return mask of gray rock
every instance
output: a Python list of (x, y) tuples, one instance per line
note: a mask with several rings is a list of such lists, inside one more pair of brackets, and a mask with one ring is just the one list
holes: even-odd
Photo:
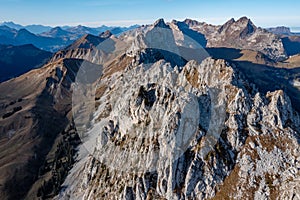
[(113, 107), (108, 117), (97, 124), (89, 131), (100, 134), (90, 157), (83, 162), (78, 162), (64, 184), (69, 187), (60, 194), (64, 198), (77, 199), (207, 199), (214, 197), (236, 199), (294, 199), (299, 197), (300, 181), (299, 117), (292, 107), (289, 98), (281, 91), (270, 92), (265, 95), (256, 92), (236, 68), (225, 61), (208, 58), (200, 64), (194, 61), (188, 62), (180, 72), (164, 61), (159, 61), (153, 64), (147, 65), (141, 64), (125, 71), (117, 79), (101, 99), (103, 105), (110, 103)]

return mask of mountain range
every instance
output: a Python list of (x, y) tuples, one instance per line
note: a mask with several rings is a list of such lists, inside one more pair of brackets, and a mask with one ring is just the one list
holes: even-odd
[[(107, 30), (118, 29), (119, 29), (120, 32), (123, 32), (130, 29), (138, 27), (140, 25), (133, 25), (129, 27), (121, 27), (107, 26), (103, 25), (95, 28), (79, 25), (77, 26), (61, 26), (60, 28), (67, 31), (72, 32), (77, 32), (78, 34), (78, 30), (82, 32), (91, 34), (95, 34), (96, 35)], [(46, 26), (42, 25), (38, 25), (32, 24), (34, 25), (28, 25), (24, 26), (13, 22), (2, 22), (1, 24), (0, 22), (0, 26), (5, 26), (18, 30), (22, 29), (26, 29), (30, 32), (34, 33), (35, 34), (39, 34), (51, 31), (51, 29), (55, 28), (57, 27)]]
[(49, 31), (53, 28), (49, 26), (39, 25), (33, 25), (23, 26), (19, 24), (14, 24), (16, 23), (9, 21), (11, 22), (3, 22), (0, 24), (1, 26), (5, 26), (9, 27), (13, 29), (19, 30), (22, 29), (26, 29), (31, 32), (35, 34), (40, 34), (40, 33)]
[(14, 29), (1, 25), (0, 41), (11, 41), (16, 43), (37, 41), (36, 47), (46, 46), (54, 51), (52, 44), (44, 42), (55, 39), (60, 47), (49, 57), (49, 52), (39, 51), (32, 45), (18, 47), (7, 45), (2, 47), (4, 53), (14, 49), (34, 49), (38, 56), (32, 53), (20, 56), (13, 51), (4, 55), (16, 55), (22, 61), (29, 58), (21, 56), (33, 55), (42, 66), (0, 84), (0, 120), (0, 199), (294, 199), (300, 198), (300, 145), (300, 36), (287, 34), (287, 29), (269, 30), (258, 27), (246, 16), (237, 20), (231, 19), (222, 25), (214, 25), (190, 19), (167, 22), (161, 18), (152, 24), (131, 28), (121, 33), (119, 28), (95, 34), (82, 27), (64, 28), (57, 27), (36, 36), (24, 29)]
[(54, 52), (65, 47), (73, 42), (77, 39), (86, 34), (98, 35), (105, 31), (110, 30), (114, 34), (118, 34), (132, 29), (138, 27), (138, 25), (134, 25), (129, 27), (114, 27), (102, 26), (97, 28), (93, 28), (79, 25), (74, 27), (69, 26), (59, 27), (53, 27), (38, 25), (21, 26), (12, 22), (5, 22), (0, 25), (0, 44), (19, 45), (32, 44), (39, 48), (43, 50)]

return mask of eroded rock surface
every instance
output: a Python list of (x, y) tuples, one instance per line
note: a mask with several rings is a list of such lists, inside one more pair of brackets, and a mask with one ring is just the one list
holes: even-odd
[(208, 58), (200, 64), (194, 61), (190, 61), (179, 71), (177, 67), (172, 68), (170, 64), (162, 60), (152, 64), (143, 64), (129, 67), (122, 73), (116, 76), (114, 82), (101, 98), (94, 126), (90, 131), (90, 135), (96, 135), (96, 141), (89, 157), (80, 161), (72, 171), (64, 184), (68, 187), (56, 198), (77, 199), (224, 199), (295, 199), (299, 198), (299, 171), (300, 167), (299, 130), (299, 115), (293, 110), (289, 97), (280, 90), (269, 93), (265, 95), (259, 93), (253, 84), (249, 84), (234, 65), (223, 60), (216, 60)]

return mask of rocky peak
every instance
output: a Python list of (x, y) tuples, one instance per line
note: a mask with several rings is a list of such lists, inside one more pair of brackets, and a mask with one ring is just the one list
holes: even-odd
[(249, 18), (245, 17), (242, 17), (236, 21), (232, 18), (219, 28), (218, 32), (220, 33), (224, 32), (229, 37), (231, 36), (228, 34), (232, 34), (234, 32), (239, 32), (239, 36), (242, 38), (244, 38), (249, 35), (255, 32), (256, 28), (256, 27)]
[(189, 29), (189, 26), (192, 26), (192, 24), (189, 24), (187, 23), (174, 20), (173, 19), (171, 23), (173, 26), (174, 24), (176, 28), (176, 25), (179, 30), (185, 29)]
[(229, 20), (223, 25), (218, 29), (219, 34), (220, 33), (224, 30), (225, 30), (229, 27), (234, 23), (235, 23), (235, 22), (234, 18), (232, 18)]
[(203, 23), (201, 23), (196, 20), (189, 19), (185, 19), (183, 22), (187, 24), (187, 25), (191, 27), (200, 25)]
[(104, 32), (102, 32), (99, 36), (99, 37), (104, 38), (108, 38), (112, 36), (114, 34), (110, 33), (112, 32), (108, 30)]
[(92, 28), (87, 27), (85, 26), (79, 25), (77, 26), (68, 28), (67, 31), (72, 32), (70, 33), (82, 34), (80, 35), (89, 34), (97, 35), (99, 34), (98, 31), (97, 31)]
[[(58, 27), (55, 27), (51, 30), (56, 32), (60, 31), (64, 31), (63, 30), (61, 27), (57, 26)], [(50, 32), (51, 32), (51, 31), (50, 30)]]
[(241, 38), (245, 38), (246, 36), (250, 35), (255, 32), (256, 28), (256, 27), (250, 19), (246, 17), (243, 17), (238, 20), (237, 21), (236, 23), (240, 26), (244, 28), (241, 32), (240, 35)]
[(1, 25), (0, 28), (0, 30), (5, 31), (12, 31), (16, 32), (16, 30), (11, 28), (6, 25)]
[(155, 27), (165, 28), (169, 28), (169, 27), (165, 22), (163, 18), (159, 19), (152, 25)]
[(19, 32), (18, 30), (15, 37), (36, 37), (36, 35), (35, 35), (27, 30), (27, 29), (22, 28), (21, 30), (20, 28)]
[(232, 18), (225, 23), (226, 24), (232, 24), (236, 21), (234, 20), (236, 19)]
[(79, 39), (82, 40), (92, 41), (100, 37), (96, 36), (95, 36), (91, 34), (86, 34)]
[(252, 21), (250, 21), (252, 20), (246, 17), (242, 17), (235, 22), (238, 24), (240, 24), (246, 26), (244, 25), (248, 26), (252, 26), (254, 30), (256, 27)]
[(252, 21), (248, 18), (249, 17), (244, 16), (242, 17), (241, 17), (236, 21), (239, 23), (247, 23)]
[(103, 38), (89, 34), (86, 34), (77, 40), (71, 45), (66, 48), (66, 50), (82, 48), (85, 49), (89, 49), (97, 47), (100, 43), (104, 41), (104, 38)]
[(59, 37), (68, 35), (68, 32), (64, 30), (60, 27), (55, 27), (48, 32), (43, 33), (40, 35), (51, 37)]

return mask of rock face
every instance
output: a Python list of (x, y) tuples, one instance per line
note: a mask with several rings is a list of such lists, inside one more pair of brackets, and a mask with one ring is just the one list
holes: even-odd
[(196, 23), (189, 20), (184, 20), (189, 26), (190, 28), (203, 34), (204, 34), (207, 40), (207, 47), (224, 47), (242, 49), (248, 49), (257, 51), (261, 52), (265, 54), (270, 58), (276, 60), (282, 60), (286, 58), (286, 53), (282, 42), (279, 36), (261, 28), (257, 28), (252, 22), (251, 20), (245, 17), (243, 17), (238, 20), (231, 19), (222, 26), (216, 26), (204, 23)]
[(275, 198), (282, 199), (299, 198), (299, 176), (300, 160), (299, 137), (299, 116), (292, 108), (289, 98), (280, 90), (263, 95), (258, 92), (254, 85), (248, 83), (235, 66), (223, 60), (216, 60), (208, 58), (200, 64), (194, 61), (188, 62), (180, 72), (162, 60), (153, 64), (130, 67), (117, 77), (110, 90), (105, 93), (100, 100), (95, 122), (89, 133), (96, 136), (96, 142), (90, 153), (90, 157), (79, 163), (72, 171), (65, 184), (67, 188), (56, 198), (77, 199), (207, 199), (211, 198), (220, 199), (228, 198), (233, 199), (262, 199)]

